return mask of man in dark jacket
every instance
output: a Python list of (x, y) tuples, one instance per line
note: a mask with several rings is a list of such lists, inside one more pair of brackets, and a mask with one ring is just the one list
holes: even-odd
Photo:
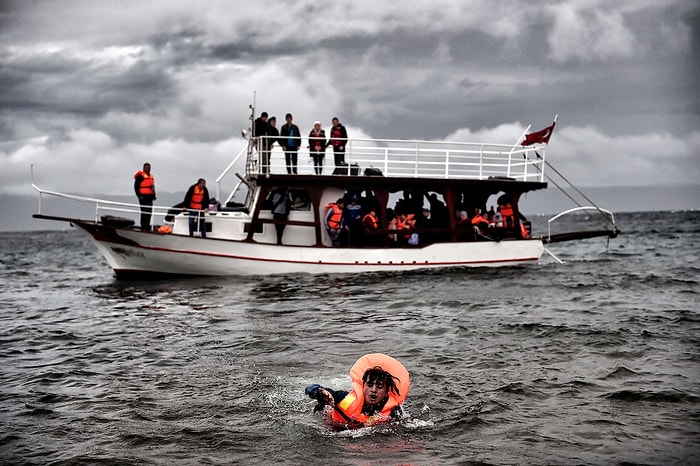
[(272, 206), (271, 211), (273, 215), (273, 219), (276, 221), (275, 225), (277, 236), (277, 244), (282, 245), (283, 232), (286, 226), (286, 221), (290, 211), (292, 203), (286, 188), (281, 188), (273, 192), (271, 199)]
[(347, 140), (347, 133), (346, 128), (342, 125), (337, 117), (332, 118), (332, 127), (330, 133), (329, 144), (333, 147), (334, 153), (334, 160), (336, 168), (343, 166), (345, 166), (345, 155)]
[(153, 208), (153, 201), (156, 200), (156, 195), (153, 175), (151, 173), (151, 167), (150, 163), (144, 163), (143, 169), (135, 173), (134, 178), (134, 187), (135, 193), (139, 201), (141, 207), (140, 228), (143, 230), (151, 230), (151, 219)]
[(292, 123), (293, 117), (289, 112), (285, 117), (287, 123), (281, 127), (279, 142), (285, 153), (285, 159), (288, 174), (297, 174), (298, 150), (301, 145), (301, 134), (298, 126)]
[(198, 230), (203, 238), (206, 238), (205, 212), (208, 211), (209, 201), (209, 193), (204, 179), (200, 178), (197, 182), (188, 189), (184, 201), (185, 209), (189, 210), (190, 217), (189, 224), (189, 236), (193, 236), (194, 232)]
[(256, 144), (260, 155), (260, 164), (262, 173), (267, 173), (269, 168), (269, 160), (271, 144), (267, 138), (269, 135), (268, 112), (262, 112), (260, 116), (254, 121), (253, 132), (254, 144)]

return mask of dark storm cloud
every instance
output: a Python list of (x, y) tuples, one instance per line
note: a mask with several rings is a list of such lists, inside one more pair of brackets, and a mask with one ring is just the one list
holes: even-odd
[[(32, 125), (45, 123), (48, 130), (53, 126), (52, 121), (65, 119), (84, 118), (87, 124), (97, 124), (96, 120), (110, 112), (123, 112), (132, 113), (157, 111), (170, 99), (174, 98), (174, 88), (172, 78), (163, 67), (137, 56), (132, 63), (115, 65), (69, 55), (60, 52), (49, 52), (38, 56), (12, 55), (5, 53), (3, 57), (3, 65), (0, 69), (0, 128), (4, 131), (0, 135), (6, 141), (18, 136), (13, 130), (23, 119)], [(54, 128), (51, 132), (53, 137), (57, 135)]]
[(604, 163), (628, 174), (623, 181), (638, 184), (657, 182), (658, 153), (663, 153), (669, 179), (697, 180), (700, 168), (693, 158), (700, 149), (700, 91), (695, 80), (698, 74), (698, 6), (690, 0), (662, 2), (631, 0), (494, 1), (486, 0), (405, 1), (400, 4), (373, 1), (297, 2), (269, 1), (264, 5), (212, 0), (195, 5), (181, 0), (65, 1), (2, 2), (0, 11), (0, 157), (6, 166), (4, 190), (22, 189), (15, 180), (30, 162), (80, 169), (100, 157), (94, 168), (95, 180), (122, 168), (124, 178), (144, 157), (168, 166), (168, 178), (176, 180), (214, 158), (226, 164), (241, 148), (240, 130), (250, 125), (248, 106), (255, 96), (258, 107), (279, 116), (290, 110), (305, 132), (316, 118), (325, 123), (338, 114), (355, 136), (431, 139), (456, 138), (511, 142), (531, 123), (538, 130), (559, 114), (559, 123), (550, 147), (579, 173), (584, 183), (599, 185), (619, 182), (622, 177), (599, 173), (595, 167)]
[[(90, 66), (70, 60), (64, 61), (57, 59), (62, 63), (53, 67), (47, 66), (37, 67), (29, 74), (22, 66), (12, 69), (5, 68), (0, 76), (3, 83), (9, 83), (9, 88), (0, 99), (2, 107), (18, 109), (23, 107), (48, 112), (82, 114), (88, 116), (98, 116), (114, 110), (136, 112), (152, 109), (173, 93), (170, 78), (162, 70), (147, 63), (137, 63), (124, 70), (117, 70)], [(30, 79), (21, 78), (30, 74)]]

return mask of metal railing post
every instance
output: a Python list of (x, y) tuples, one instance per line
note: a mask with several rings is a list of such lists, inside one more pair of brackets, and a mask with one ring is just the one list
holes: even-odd
[(483, 151), (484, 145), (482, 144), (480, 145), (479, 160), (479, 179), (483, 179)]
[(419, 163), (420, 145), (420, 141), (416, 141), (416, 153), (415, 158), (414, 177), (418, 178), (419, 174)]
[(385, 147), (384, 150), (384, 172), (385, 176), (389, 176), (389, 167), (388, 160), (389, 156), (388, 147)]

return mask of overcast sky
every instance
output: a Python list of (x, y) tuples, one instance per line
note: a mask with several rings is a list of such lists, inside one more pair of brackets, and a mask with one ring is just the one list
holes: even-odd
[(233, 2), (177, 0), (0, 1), (0, 194), (30, 194), (30, 164), (34, 165), (36, 182), (44, 188), (78, 193), (125, 194), (132, 192), (133, 175), (145, 160), (152, 163), (158, 191), (183, 191), (200, 176), (213, 180), (244, 145), (240, 130), (249, 126), (249, 106), (257, 94), (257, 109), (279, 116), (291, 111), (305, 135), (317, 119), (328, 129), (332, 116), (340, 116), (352, 136), (514, 143), (528, 124), (534, 131), (548, 126), (556, 113), (560, 116), (546, 156), (553, 165), (581, 187), (700, 184), (699, 5), (696, 0), (437, 0), (392, 2), (371, 0)]

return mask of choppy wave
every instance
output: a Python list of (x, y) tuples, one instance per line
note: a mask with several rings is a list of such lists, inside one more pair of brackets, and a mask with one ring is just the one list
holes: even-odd
[[(688, 464), (697, 463), (700, 366), (700, 315), (698, 310), (700, 239), (700, 214), (696, 212), (623, 214), (616, 216), (623, 235), (611, 241), (595, 240), (550, 246), (565, 264), (546, 259), (532, 267), (332, 276), (285, 276), (256, 279), (228, 278), (139, 281), (117, 281), (90, 243), (74, 232), (6, 233), (0, 242), (1, 312), (0, 317), (0, 459), (5, 464), (444, 464)], [(357, 357), (377, 350), (401, 359), (411, 372), (412, 387), (405, 407), (409, 416), (400, 423), (338, 432), (325, 425), (302, 389), (313, 381), (335, 388), (349, 388), (348, 370)]]

